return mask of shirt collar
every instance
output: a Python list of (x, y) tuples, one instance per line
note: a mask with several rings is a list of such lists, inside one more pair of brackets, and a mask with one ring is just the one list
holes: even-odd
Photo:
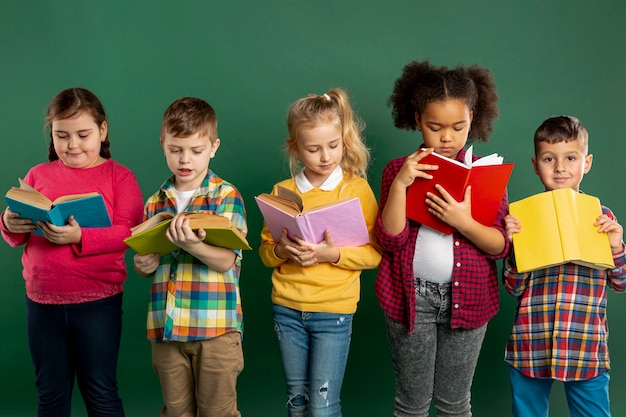
[[(334, 189), (341, 182), (343, 178), (343, 172), (340, 166), (337, 166), (331, 174), (327, 178), (318, 188), (324, 191), (330, 191)], [(295, 176), (295, 182), (298, 189), (301, 193), (307, 192), (315, 188), (309, 181), (304, 174), (304, 170), (303, 170)]]

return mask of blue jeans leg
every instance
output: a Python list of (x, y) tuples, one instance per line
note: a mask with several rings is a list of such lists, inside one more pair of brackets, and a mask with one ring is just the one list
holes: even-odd
[(509, 370), (512, 392), (512, 412), (514, 417), (548, 417), (550, 393), (554, 379), (546, 379), (532, 378), (525, 375), (514, 367), (509, 366)]
[(564, 386), (571, 417), (611, 417), (610, 409), (609, 388), (609, 383), (610, 377), (608, 371), (589, 380), (565, 382)]
[(276, 337), (287, 387), (287, 404), (289, 417), (341, 417), (340, 393), (347, 362), (352, 330), (353, 314), (317, 313), (303, 312), (275, 305), (273, 309)]
[(27, 322), (29, 346), (36, 375), (36, 386), (38, 390), (38, 417), (70, 415), (71, 397), (75, 377), (90, 417), (119, 417), (124, 415), (122, 403), (118, 393), (116, 372), (121, 334), (122, 318), (122, 293), (105, 299), (86, 303), (66, 305), (46, 305), (33, 302), (27, 299)]

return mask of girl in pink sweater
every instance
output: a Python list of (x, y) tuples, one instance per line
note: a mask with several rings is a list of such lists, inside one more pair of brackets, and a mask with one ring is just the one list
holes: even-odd
[[(92, 92), (81, 88), (72, 88), (60, 92), (51, 101), (46, 119), (50, 132), (49, 161), (31, 168), (24, 178), (25, 182), (53, 201), (61, 195), (97, 192), (103, 196), (112, 225), (108, 227), (84, 228), (71, 215), (67, 225), (57, 226), (22, 218), (9, 207), (2, 213), (1, 234), (10, 246), (25, 245), (22, 258), (26, 289), (28, 342), (35, 371), (38, 394), (38, 416), (70, 415), (72, 387), (76, 378), (90, 416), (123, 416), (124, 412), (117, 388), (116, 371), (121, 332), (123, 283), (126, 277), (124, 238), (130, 236), (130, 228), (142, 221), (143, 198), (134, 174), (126, 167), (110, 159), (108, 125), (102, 104)], [(41, 234), (33, 233), (38, 227)]]

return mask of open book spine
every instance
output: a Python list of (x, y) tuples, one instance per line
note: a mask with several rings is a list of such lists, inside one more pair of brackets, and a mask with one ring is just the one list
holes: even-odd
[[(580, 246), (582, 236), (578, 236), (577, 230), (583, 230), (579, 226), (581, 223), (581, 218), (576, 209), (576, 204), (574, 200), (576, 195), (572, 193), (552, 193), (560, 236), (564, 260), (578, 260), (583, 258)], [(592, 215), (587, 217), (587, 219), (593, 219)], [(601, 212), (601, 209), (598, 203), (598, 211)], [(560, 206), (560, 211), (555, 208)]]

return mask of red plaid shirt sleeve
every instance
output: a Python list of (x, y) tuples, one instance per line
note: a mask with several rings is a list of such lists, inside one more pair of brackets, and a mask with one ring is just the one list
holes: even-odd
[[(390, 186), (407, 157), (400, 157), (389, 162), (383, 172), (381, 184), (381, 204), (376, 226), (376, 235), (380, 245), (384, 251), (375, 285), (376, 294), (380, 305), (388, 316), (404, 325), (412, 333), (415, 320), (415, 292), (413, 268), (413, 259), (415, 251), (415, 244), (420, 224), (408, 219), (405, 229), (399, 234), (395, 236), (389, 234), (382, 225), (381, 214), (388, 197)], [(499, 256), (491, 256), (483, 252), (461, 234), (454, 231), (453, 238), (454, 267), (452, 279), (452, 304), (451, 327), (456, 328), (476, 328), (486, 323), (498, 310), (498, 285), (496, 260), (504, 257), (509, 252), (510, 244), (505, 237), (505, 247)], [(505, 193), (494, 226), (505, 236), (504, 227), (504, 218), (508, 212), (508, 198)], [(465, 152), (463, 149), (456, 158), (461, 161)]]

